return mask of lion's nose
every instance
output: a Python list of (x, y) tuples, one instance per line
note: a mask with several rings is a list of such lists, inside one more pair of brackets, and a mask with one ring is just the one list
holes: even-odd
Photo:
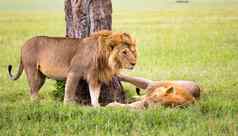
[(135, 66), (137, 64), (133, 62), (133, 63), (130, 64), (133, 66)]

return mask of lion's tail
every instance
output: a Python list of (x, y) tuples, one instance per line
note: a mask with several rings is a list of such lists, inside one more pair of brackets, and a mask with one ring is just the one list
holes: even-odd
[(11, 73), (12, 69), (12, 65), (8, 65), (8, 71), (9, 79), (12, 80), (17, 80), (21, 75), (23, 71), (23, 65), (21, 60), (20, 62), (20, 66), (19, 64), (18, 70), (16, 74), (17, 75), (12, 75), (12, 71)]

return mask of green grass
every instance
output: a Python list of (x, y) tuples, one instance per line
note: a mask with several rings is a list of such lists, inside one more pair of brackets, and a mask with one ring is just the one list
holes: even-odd
[[(204, 0), (192, 0), (187, 4), (177, 4), (172, 0), (165, 1), (161, 0), (153, 0), (149, 1), (141, 0), (131, 0), (125, 1), (117, 0), (113, 0), (113, 31), (125, 31), (131, 34), (137, 39), (139, 52), (139, 60), (135, 70), (122, 72), (132, 75), (140, 76), (156, 80), (174, 80), (178, 79), (193, 80), (197, 82), (202, 86), (203, 90), (201, 98), (196, 104), (184, 109), (157, 108), (153, 108), (143, 111), (139, 111), (123, 109), (99, 108), (95, 108), (79, 106), (64, 106), (59, 102), (53, 100), (51, 96), (54, 89), (54, 81), (48, 80), (40, 93), (42, 99), (40, 103), (31, 103), (29, 95), (29, 91), (25, 75), (23, 75), (17, 82), (9, 81), (7, 75), (7, 64), (13, 64), (15, 69), (19, 61), (19, 56), (20, 48), (26, 39), (36, 35), (64, 36), (65, 28), (63, 8), (63, 1), (54, 2), (45, 0), (40, 2), (25, 0), (22, 3), (17, 0), (0, 1), (0, 135), (95, 135), (160, 135), (164, 136), (169, 135), (188, 136), (195, 135), (199, 136), (208, 135), (215, 135), (234, 136), (238, 135), (238, 29), (238, 3), (234, 0), (225, 1), (225, 0), (208, 1)], [(135, 95), (134, 87), (128, 84), (124, 84), (129, 96)]]

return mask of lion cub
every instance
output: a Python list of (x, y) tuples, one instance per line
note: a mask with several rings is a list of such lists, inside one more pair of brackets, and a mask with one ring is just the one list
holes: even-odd
[(119, 76), (122, 81), (125, 81), (133, 84), (141, 88), (146, 90), (146, 94), (141, 100), (128, 104), (121, 104), (116, 102), (108, 104), (107, 106), (112, 107), (125, 107), (139, 109), (144, 109), (148, 107), (155, 106), (163, 105), (164, 106), (174, 107), (181, 106), (185, 106), (191, 104), (195, 102), (196, 98), (199, 98), (200, 94), (200, 89), (198, 85), (191, 81), (153, 81), (141, 78), (135, 77), (130, 77), (123, 75)]

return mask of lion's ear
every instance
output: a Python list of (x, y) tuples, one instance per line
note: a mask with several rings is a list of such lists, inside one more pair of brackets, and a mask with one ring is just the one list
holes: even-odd
[(112, 49), (117, 46), (121, 44), (121, 43), (125, 43), (125, 42), (129, 44), (132, 42), (131, 39), (130, 35), (126, 33), (116, 32), (112, 33), (111, 35), (107, 35), (104, 39), (105, 39), (105, 44)]
[(113, 34), (105, 38), (105, 41), (106, 45), (112, 49), (118, 45), (119, 45), (120, 41), (121, 43), (120, 35), (119, 35), (116, 33)]
[(112, 34), (112, 31), (108, 30), (102, 30), (95, 32), (90, 35), (99, 36), (106, 37)]
[(102, 33), (101, 35), (104, 39), (105, 38), (109, 37), (112, 33), (108, 33), (110, 32), (106, 33)]
[(105, 45), (110, 48), (113, 49), (115, 45), (114, 44), (113, 40), (111, 36), (109, 36), (103, 39), (105, 40)]
[(92, 36), (96, 36), (101, 40), (99, 41), (105, 42), (106, 39), (111, 35), (112, 35), (112, 31), (106, 30), (100, 30), (102, 31), (98, 31), (91, 34)]
[(168, 88), (165, 92), (168, 94), (175, 93), (176, 91), (174, 87), (172, 86)]
[(132, 38), (130, 34), (126, 33), (122, 33), (121, 36), (121, 40), (126, 43), (130, 45), (135, 45), (136, 43), (135, 39)]
[(131, 38), (131, 36), (127, 33), (122, 33), (121, 36), (121, 41), (127, 42), (128, 43), (132, 43)]

